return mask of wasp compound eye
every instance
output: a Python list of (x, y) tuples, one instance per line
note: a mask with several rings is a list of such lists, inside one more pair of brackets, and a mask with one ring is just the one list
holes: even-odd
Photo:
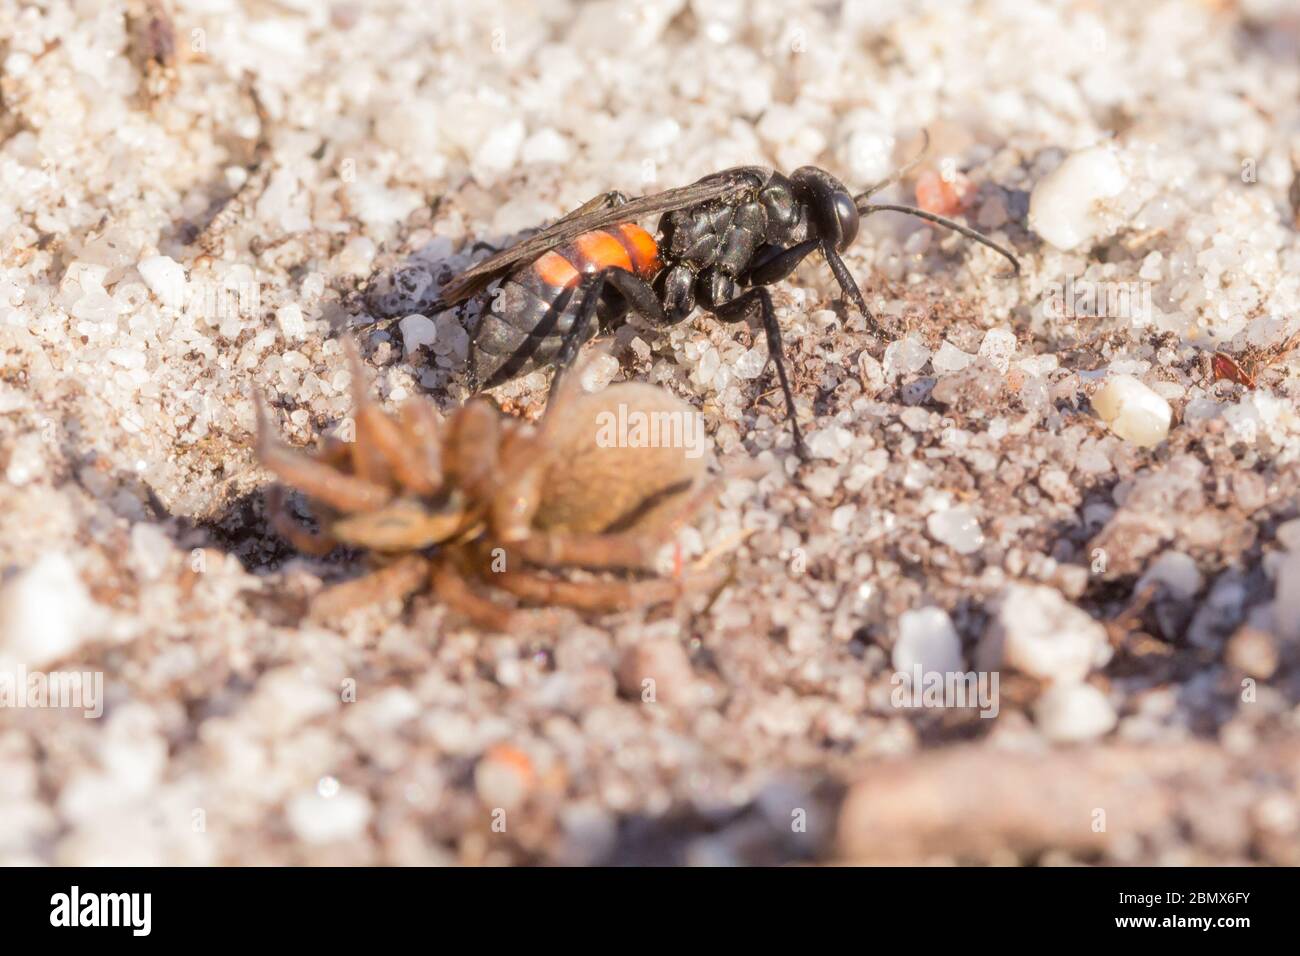
[(839, 229), (839, 237), (836, 246), (839, 251), (844, 251), (856, 238), (859, 228), (859, 212), (852, 196), (845, 190), (840, 190), (833, 194), (831, 201)]
[(796, 170), (791, 179), (803, 189), (806, 200), (817, 223), (821, 238), (829, 240), (837, 250), (842, 251), (856, 238), (858, 227), (858, 214), (855, 203), (845, 186), (828, 172), (816, 167), (806, 166)]

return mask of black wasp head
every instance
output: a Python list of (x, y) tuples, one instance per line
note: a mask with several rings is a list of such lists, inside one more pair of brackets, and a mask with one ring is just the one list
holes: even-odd
[(838, 251), (844, 251), (857, 236), (859, 225), (859, 212), (851, 194), (844, 184), (824, 170), (809, 165), (796, 170), (790, 178), (802, 194), (801, 199), (808, 204), (821, 237), (831, 240)]

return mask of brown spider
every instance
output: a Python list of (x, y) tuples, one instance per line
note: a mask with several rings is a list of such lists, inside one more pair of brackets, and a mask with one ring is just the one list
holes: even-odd
[[(327, 589), (312, 602), (310, 614), (324, 620), (363, 604), (408, 597), (429, 581), (438, 598), (482, 627), (508, 631), (523, 623), (524, 613), (482, 595), (470, 582), (487, 582), (524, 603), (602, 612), (671, 601), (683, 593), (680, 578), (649, 577), (655, 557), (677, 527), (710, 497), (717, 484), (707, 479), (701, 424), (695, 409), (656, 386), (623, 382), (591, 395), (572, 384), (558, 393), (536, 427), (500, 413), (484, 400), (473, 400), (444, 419), (428, 400), (409, 399), (394, 418), (366, 398), (365, 376), (354, 345), (347, 345), (356, 406), (354, 440), (326, 439), (313, 456), (288, 448), (275, 439), (262, 402), (258, 399), (258, 454), (263, 464), (283, 482), (305, 493), (322, 529), (313, 534), (288, 515), (282, 487), (275, 487), (267, 501), (274, 529), (300, 551), (321, 557), (340, 544), (367, 549), (381, 566), (365, 576)], [(619, 419), (620, 405), (625, 416), (691, 423), (700, 448), (610, 441), (608, 427)], [(577, 580), (553, 573), (563, 568), (641, 572), (639, 580), (606, 575)]]

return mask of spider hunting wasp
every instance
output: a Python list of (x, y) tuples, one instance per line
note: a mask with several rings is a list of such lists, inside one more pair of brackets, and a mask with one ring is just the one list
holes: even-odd
[[(635, 199), (613, 192), (598, 196), (554, 224), (456, 275), (441, 291), (432, 311), (443, 311), (476, 296), (499, 278), (502, 284), (470, 328), (471, 349), (468, 380), (472, 389), (490, 389), (538, 367), (556, 366), (551, 395), (581, 346), (599, 331), (611, 331), (632, 309), (657, 326), (683, 322), (698, 306), (725, 322), (743, 321), (757, 308), (788, 413), (796, 451), (806, 457), (769, 286), (787, 277), (812, 252), (819, 249), (844, 294), (868, 320), (873, 321), (864, 298), (840, 256), (856, 237), (862, 217), (880, 211), (898, 211), (940, 224), (999, 252), (1020, 272), (1016, 257), (994, 241), (952, 220), (910, 206), (867, 202), (873, 194), (898, 181), (920, 162), (928, 145), (928, 135), (919, 155), (886, 180), (855, 196), (829, 172), (808, 165), (788, 176), (761, 166), (737, 167), (704, 177), (694, 184)], [(659, 213), (658, 238), (635, 223)]]

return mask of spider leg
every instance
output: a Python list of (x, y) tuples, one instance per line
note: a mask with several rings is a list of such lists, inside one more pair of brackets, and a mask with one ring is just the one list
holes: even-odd
[(262, 464), (276, 475), (281, 481), (302, 491), (310, 498), (320, 501), (341, 512), (352, 513), (371, 510), (383, 506), (391, 497), (389, 490), (380, 485), (340, 471), (336, 468), (279, 444), (272, 434), (267, 414), (260, 395), (255, 393), (254, 400), (257, 412), (257, 454)]
[(415, 554), (405, 556), (366, 575), (331, 587), (321, 592), (311, 601), (308, 614), (311, 619), (321, 621), (332, 621), (359, 607), (395, 600), (403, 601), (423, 585), (429, 573), (429, 559)]
[(268, 492), (266, 506), (271, 525), (278, 535), (300, 552), (317, 557), (322, 557), (330, 553), (339, 543), (327, 533), (314, 533), (308, 530), (292, 517), (288, 510), (286, 496), (282, 487), (275, 484)]
[(389, 485), (393, 473), (383, 451), (383, 440), (380, 436), (391, 423), (368, 395), (366, 371), (355, 342), (350, 338), (344, 338), (343, 347), (350, 375), (350, 386), (353, 398), (355, 431), (350, 447), (352, 455), (352, 470), (357, 477), (381, 485)]
[(647, 570), (662, 542), (647, 542), (644, 535), (626, 534), (615, 535), (585, 534), (535, 533), (529, 537), (500, 547), (527, 563), (545, 566), (571, 566), (592, 569)]
[(502, 547), (529, 563), (546, 566), (565, 565), (596, 570), (607, 569), (642, 570), (648, 568), (662, 542), (648, 542), (644, 535), (630, 534), (608, 535), (596, 534), (570, 535), (554, 533), (536, 533), (529, 537)]
[(431, 583), (435, 594), (443, 604), (463, 616), (482, 629), (503, 632), (515, 631), (519, 623), (518, 612), (503, 607), (475, 592), (462, 574), (450, 561), (440, 560), (433, 563), (431, 575)]
[(413, 398), (403, 403), (399, 411), (400, 427), (405, 437), (420, 457), (422, 470), (435, 488), (441, 486), (443, 475), (441, 437), (443, 421), (439, 412), (428, 400)]
[(559, 532), (535, 532), (525, 539), (499, 546), (515, 553), (526, 562), (544, 566), (570, 566), (598, 570), (648, 570), (658, 553), (674, 532), (720, 492), (722, 482), (714, 480), (707, 482), (683, 500), (673, 513), (671, 519), (653, 528), (638, 527), (624, 531), (589, 534), (570, 534)]
[(318, 440), (317, 449), (312, 456), (315, 461), (335, 468), (344, 469), (350, 466), (350, 460), (351, 456), (350, 443), (345, 442), (334, 436), (323, 436)]
[[(431, 495), (437, 491), (440, 483), (439, 469), (430, 470), (430, 447), (436, 449), (436, 444), (423, 445), (411, 440), (408, 419), (401, 424), (382, 412), (378, 406), (372, 404), (359, 411), (357, 417), (357, 443), (365, 441), (384, 467), (402, 487), (418, 495)], [(431, 420), (416, 418), (416, 422), (422, 427)], [(419, 407), (422, 403), (408, 402), (407, 406)]]
[(495, 487), (500, 458), (502, 425), (500, 415), (484, 400), (472, 400), (461, 408), (447, 423), (446, 461), (442, 464), (453, 486), (461, 489), (473, 498), (487, 498)]
[(354, 469), (359, 476), (382, 484), (394, 479), (404, 488), (418, 495), (431, 495), (441, 487), (441, 470), (439, 436), (441, 420), (436, 410), (427, 402), (414, 399), (403, 404), (400, 422), (385, 414), (380, 406), (368, 397), (365, 385), (365, 370), (355, 343), (349, 339), (344, 342), (353, 384), (353, 396), (356, 407), (356, 434), (352, 449)]
[(529, 571), (507, 570), (494, 575), (492, 583), (504, 590), (530, 602), (552, 606), (557, 605), (595, 612), (615, 611), (673, 601), (682, 594), (682, 585), (676, 581), (660, 579), (641, 581), (587, 581), (577, 582), (549, 577)]

